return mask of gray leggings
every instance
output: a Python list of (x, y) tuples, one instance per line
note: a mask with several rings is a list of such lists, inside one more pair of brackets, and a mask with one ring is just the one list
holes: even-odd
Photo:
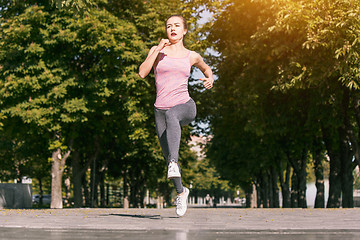
[[(180, 104), (166, 110), (155, 108), (155, 117), (156, 129), (159, 140), (164, 156), (166, 160), (167, 164), (171, 161), (178, 163), (180, 141), (181, 137), (181, 126), (185, 126), (194, 120), (196, 115), (196, 105), (193, 99), (191, 99), (184, 104)], [(183, 192), (183, 187), (181, 182), (181, 178), (174, 178), (172, 179), (178, 194)]]

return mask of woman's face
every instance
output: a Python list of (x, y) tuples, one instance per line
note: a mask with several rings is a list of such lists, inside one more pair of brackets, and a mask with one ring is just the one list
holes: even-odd
[(166, 28), (168, 39), (171, 41), (175, 41), (182, 40), (187, 31), (184, 27), (184, 24), (182, 18), (174, 16), (169, 19), (168, 20), (166, 24)]

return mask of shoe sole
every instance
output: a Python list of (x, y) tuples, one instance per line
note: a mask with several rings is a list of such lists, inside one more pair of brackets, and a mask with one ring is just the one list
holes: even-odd
[(181, 177), (180, 173), (179, 175), (168, 175), (167, 178), (169, 179), (176, 178), (180, 178)]

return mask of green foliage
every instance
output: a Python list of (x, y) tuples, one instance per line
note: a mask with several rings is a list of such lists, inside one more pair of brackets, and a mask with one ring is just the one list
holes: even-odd
[[(134, 71), (136, 62), (141, 58), (135, 49), (141, 49), (141, 43), (136, 40), (135, 27), (120, 21), (103, 11), (94, 12), (86, 17), (77, 19), (71, 18), (71, 12), (60, 11), (52, 15), (37, 6), (28, 8), (19, 18), (9, 19), (1, 28), (3, 37), (1, 52), (1, 59), (4, 64), (1, 70), (5, 80), (1, 93), (3, 105), (2, 113), (12, 117), (21, 117), (25, 123), (33, 123), (45, 130), (51, 132), (61, 131), (63, 126), (71, 123), (88, 121), (88, 115), (100, 108), (106, 106), (106, 99), (118, 92), (115, 87), (122, 86), (124, 92), (128, 82), (137, 77), (130, 75), (130, 71)], [(131, 49), (133, 54), (129, 54)]]
[(230, 182), (226, 180), (223, 180), (216, 170), (215, 167), (210, 164), (209, 159), (205, 158), (206, 159), (199, 160), (195, 162), (191, 169), (190, 177), (193, 188), (196, 192), (204, 197), (208, 194), (212, 196), (219, 196), (228, 195), (227, 193), (231, 192), (230, 195), (234, 192), (230, 185)]
[[(37, 142), (41, 142), (45, 139), (42, 149), (53, 149), (60, 148), (66, 151), (70, 142), (74, 142), (73, 148), (87, 151), (87, 156), (91, 155), (94, 142), (82, 137), (88, 135), (90, 130), (92, 134), (110, 136), (114, 133), (114, 138), (104, 139), (104, 144), (114, 139), (120, 145), (107, 149), (103, 152), (113, 151), (122, 145), (132, 146), (128, 141), (137, 138), (141, 141), (145, 138), (138, 130), (137, 122), (144, 122), (147, 118), (138, 113), (134, 107), (138, 101), (136, 97), (142, 94), (140, 90), (148, 87), (147, 83), (136, 75), (138, 65), (141, 60), (144, 45), (137, 35), (137, 30), (133, 24), (117, 18), (104, 10), (95, 10), (85, 13), (80, 18), (70, 9), (50, 10), (42, 6), (35, 5), (27, 7), (23, 13), (3, 21), (0, 30), (3, 37), (0, 43), (1, 75), (0, 83), (2, 87), (0, 91), (1, 116), (7, 117), (5, 124), (7, 128), (13, 124), (16, 118), (23, 125), (35, 132), (39, 133)], [(41, 151), (41, 159), (47, 160), (50, 152)], [(117, 154), (125, 155), (125, 150), (121, 149)], [(129, 119), (132, 125), (124, 124)], [(12, 138), (13, 133), (6, 137)]]
[(76, 10), (78, 11), (83, 9), (86, 8), (93, 8), (91, 7), (95, 6), (95, 2), (92, 0), (50, 0), (50, 3), (54, 5), (59, 9), (64, 8)]
[[(80, 154), (80, 164), (87, 168), (92, 160), (91, 168), (98, 172), (103, 171), (116, 178), (122, 177), (129, 185), (135, 197), (140, 196), (146, 187), (161, 194), (167, 194), (172, 188), (164, 177), (166, 167), (155, 132), (153, 112), (153, 103), (155, 99), (154, 77), (150, 75), (147, 79), (142, 79), (137, 76), (138, 67), (145, 57), (149, 48), (157, 43), (164, 35), (164, 22), (167, 17), (176, 13), (183, 13), (190, 23), (187, 44), (193, 50), (203, 51), (207, 41), (198, 42), (200, 30), (196, 22), (199, 13), (196, 9), (202, 4), (189, 1), (128, 1), (80, 0), (72, 1), (44, 0), (42, 1), (2, 1), (0, 8), (0, 77), (0, 126), (3, 130), (0, 134), (2, 148), (0, 152), (1, 159), (8, 159), (0, 164), (8, 179), (26, 174), (39, 179), (50, 172), (50, 151), (59, 148), (64, 152), (70, 149)], [(180, 157), (185, 167), (190, 167), (193, 157), (187, 144), (191, 128), (184, 128)], [(17, 172), (12, 166), (17, 160), (24, 168)], [(71, 154), (67, 164), (74, 162)]]
[[(215, 85), (214, 94), (206, 97), (203, 101), (214, 106), (211, 118), (211, 130), (214, 137), (210, 143), (208, 155), (221, 174), (235, 184), (255, 182), (259, 176), (274, 166), (282, 175), (281, 162), (290, 161), (294, 169), (299, 168), (298, 161), (304, 151), (314, 147), (325, 148), (324, 143), (316, 140), (323, 137), (323, 131), (335, 132), (346, 123), (349, 133), (359, 131), (358, 108), (359, 65), (358, 61), (359, 43), (359, 2), (354, 0), (340, 1), (270, 1), (266, 0), (252, 1), (223, 1), (222, 10), (215, 15), (215, 20), (210, 28), (209, 39), (221, 55), (212, 59), (219, 79)], [(356, 150), (358, 137), (349, 134), (352, 148)], [(347, 107), (343, 104), (349, 91), (351, 104)], [(238, 169), (238, 175), (234, 174), (234, 169)]]

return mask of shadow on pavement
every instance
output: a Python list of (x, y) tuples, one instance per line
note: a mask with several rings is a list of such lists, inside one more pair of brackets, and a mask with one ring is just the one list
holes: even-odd
[(149, 215), (143, 214), (145, 215), (129, 214), (109, 214), (109, 216), (115, 216), (124, 217), (141, 218), (151, 219), (158, 220), (169, 218), (180, 218), (178, 217), (163, 217), (160, 215)]

